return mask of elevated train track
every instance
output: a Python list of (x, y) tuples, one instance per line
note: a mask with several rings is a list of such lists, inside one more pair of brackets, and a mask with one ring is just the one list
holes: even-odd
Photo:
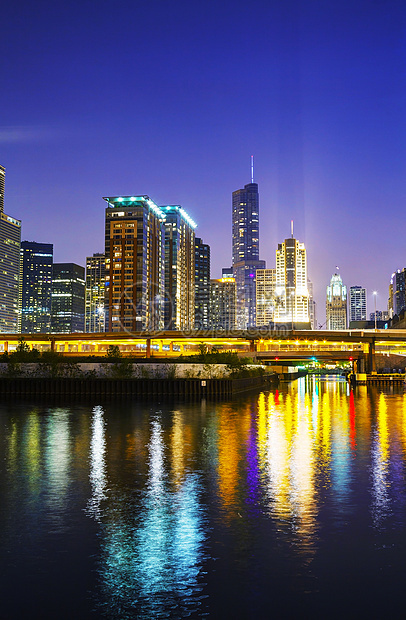
[(0, 352), (15, 350), (22, 336), (30, 347), (35, 347), (41, 351), (52, 350), (67, 356), (105, 355), (110, 344), (118, 346), (123, 355), (127, 355), (150, 358), (172, 358), (181, 355), (192, 355), (199, 352), (199, 346), (203, 343), (209, 348), (235, 351), (241, 354), (247, 354), (262, 360), (270, 361), (276, 357), (286, 360), (297, 361), (314, 358), (325, 361), (339, 361), (352, 358), (357, 365), (357, 372), (376, 372), (375, 354), (406, 353), (406, 330), (355, 330), (333, 331), (309, 330), (289, 330), (283, 326), (277, 329), (266, 329), (234, 330), (229, 332), (197, 331), (182, 332), (176, 331), (148, 332), (139, 332), (52, 334), (0, 334)]

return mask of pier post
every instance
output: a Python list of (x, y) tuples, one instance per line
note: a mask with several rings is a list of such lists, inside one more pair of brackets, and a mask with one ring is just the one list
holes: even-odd
[(376, 374), (376, 366), (375, 345), (375, 338), (373, 338), (369, 344), (369, 370), (371, 374)]
[(146, 358), (150, 358), (151, 356), (151, 338), (147, 338), (146, 341)]

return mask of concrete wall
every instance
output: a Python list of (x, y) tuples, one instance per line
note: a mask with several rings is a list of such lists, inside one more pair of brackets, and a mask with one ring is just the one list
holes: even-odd
[[(26, 363), (16, 364), (12, 366), (6, 363), (0, 363), (0, 377), (13, 373), (19, 376), (50, 376), (56, 373), (61, 376), (74, 376), (94, 374), (98, 377), (113, 377), (120, 373), (121, 361), (116, 363), (71, 363), (67, 360), (54, 366), (42, 363)], [(133, 363), (128, 365), (133, 368), (131, 375), (135, 378), (200, 378), (204, 379), (213, 378), (227, 378), (230, 373), (225, 364), (185, 364), (145, 363), (139, 364)]]

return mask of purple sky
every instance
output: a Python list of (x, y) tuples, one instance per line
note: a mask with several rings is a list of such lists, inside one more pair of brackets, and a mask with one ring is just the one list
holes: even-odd
[(130, 1), (26, 2), (5, 2), (1, 12), (0, 163), (6, 167), (5, 211), (23, 220), (23, 239), (54, 243), (55, 260), (84, 263), (85, 256), (104, 249), (104, 196), (146, 194), (159, 204), (181, 204), (199, 225), (196, 233), (211, 245), (212, 277), (221, 276), (221, 267), (231, 265), (231, 193), (250, 181), (250, 155), (255, 155), (255, 176), (260, 192), (260, 256), (272, 268), (277, 244), (289, 235), (291, 218), (295, 223), (295, 236), (306, 243), (310, 278), (314, 281), (319, 321), (325, 321), (325, 289), (337, 264), (346, 285), (367, 286), (369, 311), (373, 310), (372, 290), (378, 289), (377, 308), (386, 308), (391, 272), (406, 265), (405, 221), (406, 173), (406, 5), (404, 1), (352, 1), (274, 0), (245, 2), (134, 0)]

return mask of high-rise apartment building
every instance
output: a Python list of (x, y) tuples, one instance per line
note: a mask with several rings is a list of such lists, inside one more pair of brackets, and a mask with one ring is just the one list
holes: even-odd
[(52, 287), (51, 330), (54, 333), (83, 333), (85, 324), (85, 268), (73, 263), (54, 263), (53, 268)]
[(399, 315), (406, 307), (406, 268), (401, 269), (403, 270), (398, 269), (392, 276), (393, 282), (393, 314)]
[(260, 326), (268, 325), (274, 321), (275, 300), (276, 269), (272, 268), (266, 269), (256, 269), (256, 325)]
[(276, 270), (275, 305), (274, 322), (293, 325), (298, 324), (309, 324), (309, 293), (307, 287), (307, 258), (305, 246), (293, 237), (293, 229), (292, 236), (279, 245), (276, 251)]
[(316, 307), (316, 303), (314, 299), (314, 293), (313, 284), (308, 277), (307, 283), (309, 295), (309, 316), (311, 329), (316, 329), (318, 328), (317, 324)]
[(256, 270), (265, 268), (265, 261), (259, 260), (259, 200), (258, 185), (252, 181), (241, 189), (234, 191), (232, 195), (232, 252), (233, 274), (236, 281), (237, 293), (237, 306), (236, 320), (238, 329), (243, 329), (256, 324)]
[(105, 257), (104, 253), (94, 253), (93, 255), (86, 258), (86, 277), (85, 300), (85, 332), (90, 333), (105, 332)]
[(5, 333), (14, 333), (18, 331), (19, 323), (19, 283), (20, 261), (21, 225), (21, 221), (14, 218), (4, 213), (5, 170), (4, 166), (0, 166), (0, 332)]
[(165, 330), (187, 330), (194, 329), (195, 323), (195, 235), (194, 231), (196, 224), (181, 206), (161, 206), (165, 219)]
[(20, 311), (20, 333), (49, 333), (51, 329), (51, 316), (53, 261), (53, 244), (21, 241), (20, 261), (19, 303)]
[(347, 288), (343, 283), (340, 275), (335, 273), (331, 278), (330, 283), (327, 287), (326, 304), (326, 325), (328, 330), (345, 330), (347, 327)]
[(220, 330), (229, 331), (235, 329), (236, 325), (236, 283), (234, 278), (222, 278), (220, 279), (212, 279), (210, 282), (210, 328), (214, 330)]
[(351, 286), (350, 289), (350, 321), (366, 321), (367, 319), (366, 289), (360, 286)]
[(210, 246), (202, 242), (202, 239), (196, 237), (195, 240), (195, 329), (209, 329), (209, 324), (210, 287)]
[(394, 289), (393, 283), (395, 275), (395, 273), (393, 273), (390, 281), (389, 288), (388, 305), (387, 303), (388, 308), (389, 318), (393, 318), (394, 312), (394, 304), (393, 287)]
[(165, 216), (163, 209), (159, 207), (147, 196), (105, 197), (107, 204), (105, 225), (106, 289), (105, 308), (106, 332), (158, 330), (163, 328), (164, 268), (165, 234), (164, 226)]

